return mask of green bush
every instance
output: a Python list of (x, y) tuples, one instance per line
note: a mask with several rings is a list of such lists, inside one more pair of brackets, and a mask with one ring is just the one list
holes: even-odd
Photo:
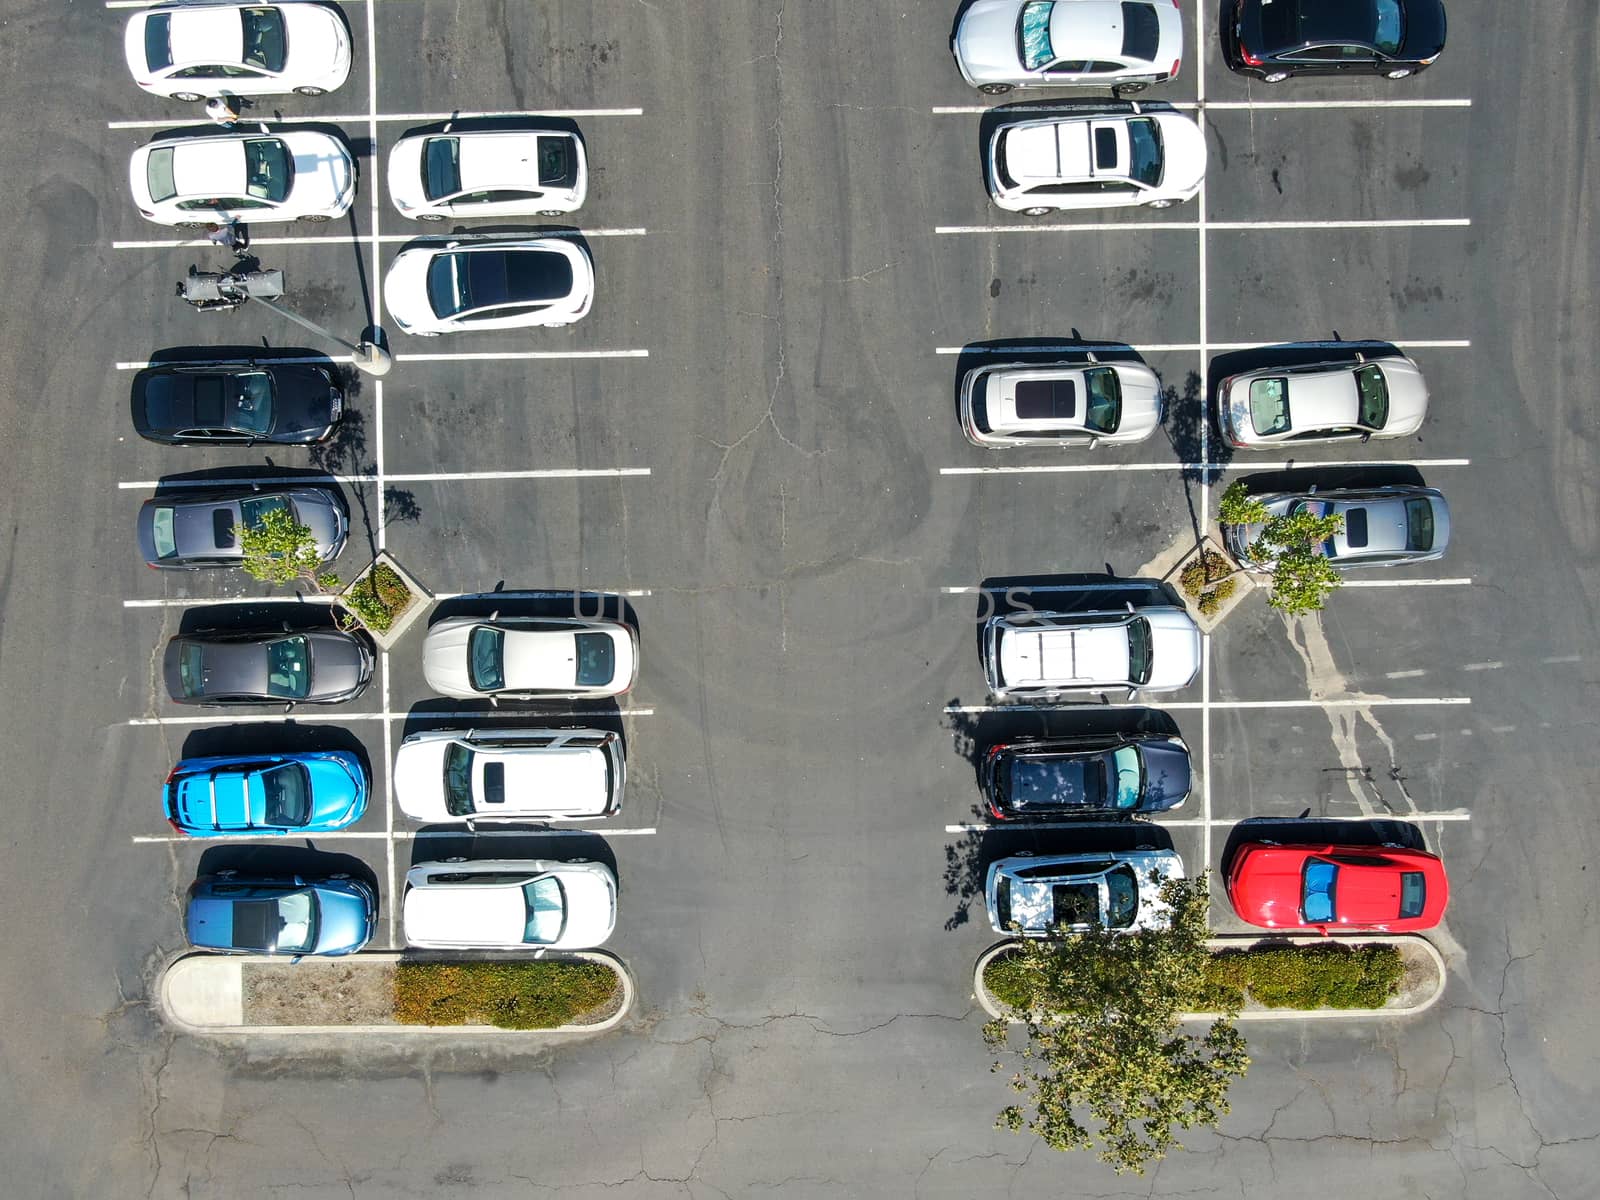
[(412, 594), (398, 574), (385, 564), (379, 563), (353, 586), (343, 599), (346, 606), (354, 612), (367, 627), (381, 633), (388, 630), (397, 616), (414, 600)]
[(1198, 599), (1197, 606), (1201, 613), (1208, 616), (1213, 615), (1219, 610), (1223, 602), (1230, 598), (1236, 590), (1236, 580), (1229, 579), (1218, 584), (1203, 593)]
[[(1217, 1012), (1237, 1010), (1249, 1000), (1268, 1008), (1315, 1009), (1380, 1008), (1398, 992), (1404, 969), (1399, 952), (1394, 946), (1345, 946), (1332, 943), (1314, 946), (1227, 950), (1214, 952), (1207, 963), (1201, 1011)], [(984, 985), (1000, 1004), (1023, 1011), (1032, 1007), (1038, 978), (1020, 957), (1003, 954), (985, 966)]]
[(398, 1023), (436, 1025), (490, 1024), (504, 1029), (547, 1029), (566, 1024), (613, 1001), (621, 984), (613, 970), (602, 964), (583, 961), (543, 960), (526, 962), (398, 963), (394, 977), (394, 1014)]

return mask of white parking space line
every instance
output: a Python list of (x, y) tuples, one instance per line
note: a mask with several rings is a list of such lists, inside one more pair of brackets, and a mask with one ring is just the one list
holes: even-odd
[(151, 480), (118, 482), (120, 490), (150, 490), (158, 487), (179, 488), (202, 488), (259, 484), (277, 486), (336, 483), (351, 485), (388, 482), (462, 482), (514, 480), (631, 477), (649, 476), (652, 468), (548, 468), (511, 471), (442, 473), (334, 475), (324, 474), (293, 476), (235, 477), (199, 480)]
[[(457, 121), (517, 118), (546, 119), (563, 119), (642, 116), (644, 109), (637, 107), (531, 110), (497, 110), (421, 113), (367, 113), (298, 116), (275, 118), (268, 125), (307, 124), (342, 125), (368, 123), (406, 123), (423, 124), (453, 120)], [(107, 122), (107, 129), (120, 130), (162, 129), (204, 123), (203, 114), (196, 108), (197, 117), (192, 121), (166, 119), (154, 120), (119, 120)]]
[(1203, 862), (1209, 866), (1211, 859), (1212, 842), (1211, 835), (1212, 806), (1211, 775), (1209, 768), (1211, 760), (1211, 636), (1205, 633), (1202, 640), (1202, 761), (1205, 766), (1201, 771), (1202, 793), (1202, 820), (1204, 824)]
[[(390, 844), (390, 880), (394, 880), (392, 851), (393, 843), (408, 841), (544, 837), (551, 835), (587, 834), (606, 837), (651, 836), (658, 834), (657, 827), (614, 829), (598, 826), (578, 827), (534, 827), (512, 830), (471, 830), (464, 827), (458, 830), (341, 831), (314, 833), (299, 836), (276, 837), (269, 835), (241, 836), (193, 837), (174, 833), (163, 835), (133, 835), (130, 840), (134, 845), (191, 843), (202, 847), (209, 844), (278, 843), (306, 840), (318, 842), (329, 840), (387, 840)], [(399, 909), (391, 907), (391, 917)], [(391, 923), (391, 937), (395, 933)]]
[[(1277, 341), (1222, 343), (1203, 342), (1181, 343), (1045, 343), (1016, 348), (987, 349), (964, 346), (936, 346), (936, 354), (943, 356), (954, 356), (967, 353), (980, 354), (986, 357), (998, 357), (1047, 353), (1080, 353), (1103, 350), (1132, 350), (1138, 353), (1199, 352), (1205, 351), (1226, 352), (1249, 350), (1283, 345), (1340, 347), (1341, 343), (1298, 342), (1289, 339)], [(1385, 339), (1385, 343), (1403, 349), (1463, 349), (1472, 347), (1469, 339), (1434, 340), (1399, 340)]]
[(1014, 712), (1030, 712), (1087, 713), (1100, 710), (1159, 708), (1168, 711), (1198, 711), (1208, 707), (1219, 710), (1249, 710), (1272, 709), (1464, 706), (1472, 704), (1471, 697), (1383, 697), (1372, 696), (1248, 701), (1219, 699), (1173, 702), (1159, 699), (1099, 702), (1092, 700), (1043, 704), (950, 705), (942, 708), (947, 715), (971, 715)]
[(550, 718), (568, 718), (610, 716), (643, 717), (655, 715), (654, 707), (616, 708), (604, 713), (597, 710), (567, 710), (502, 708), (468, 711), (422, 711), (411, 713), (390, 713), (391, 720), (453, 720), (476, 721), (504, 719), (539, 720)]
[(999, 225), (947, 225), (934, 227), (935, 234), (1055, 233), (1111, 233), (1149, 231), (1196, 231), (1200, 227), (1197, 221), (1172, 221), (1153, 220), (1141, 222), (1104, 222), (1011, 224)]
[(1468, 227), (1472, 223), (1469, 217), (1453, 218), (1354, 219), (1350, 220), (1331, 219), (1276, 221), (1210, 221), (1206, 227), (1213, 231), (1286, 231), (1309, 230), (1444, 228)]
[(586, 587), (574, 590), (535, 590), (464, 592), (438, 592), (433, 594), (435, 600), (457, 599), (463, 597), (489, 599), (512, 598), (599, 598), (617, 596), (632, 598), (649, 597), (653, 592), (649, 589), (615, 589)]
[(1490, 661), (1467, 663), (1462, 665), (1462, 670), (1467, 671), (1482, 671), (1503, 669), (1505, 665), (1503, 661), (1495, 660)]
[(1390, 679), (1417, 678), (1425, 676), (1428, 672), (1424, 669), (1408, 669), (1406, 670), (1399, 670), (1385, 673), (1385, 678)]
[(407, 362), (519, 361), (607, 359), (642, 359), (650, 357), (648, 349), (613, 349), (609, 350), (473, 352), (451, 353), (407, 353), (394, 355), (396, 361)]
[(950, 476), (979, 475), (1007, 475), (1093, 473), (1123, 471), (1143, 472), (1156, 471), (1172, 471), (1201, 468), (1200, 462), (1187, 463), (1175, 460), (1163, 463), (1088, 463), (1021, 465), (985, 467), (940, 467), (939, 474)]
[(1471, 226), (1470, 218), (1335, 219), (1264, 221), (1159, 221), (1100, 223), (1059, 223), (935, 226), (934, 233), (941, 234), (1056, 233), (1159, 231), (1206, 231), (1218, 232), (1402, 229)]
[[(403, 234), (365, 235), (338, 234), (316, 235), (264, 236), (251, 238), (251, 247), (299, 245), (355, 245), (408, 243), (423, 238), (439, 237), (432, 230), (421, 230)], [(459, 232), (449, 235), (452, 241), (511, 241), (524, 240), (535, 235), (548, 238), (575, 238), (642, 237), (648, 233), (642, 226), (611, 228), (571, 230), (530, 230), (511, 234), (499, 233)], [(206, 238), (191, 239), (162, 239), (112, 242), (112, 249), (138, 249), (204, 248), (213, 245)], [(376, 192), (372, 198), (375, 211), (378, 205)]]
[(333, 604), (339, 602), (339, 597), (327, 594), (311, 593), (303, 595), (281, 596), (258, 596), (242, 595), (230, 597), (169, 597), (154, 599), (134, 599), (122, 601), (122, 607), (132, 609), (177, 607), (192, 608), (216, 605), (259, 604)]
[(392, 835), (395, 841), (413, 841), (446, 839), (523, 838), (553, 835), (575, 835), (586, 834), (608, 838), (623, 836), (653, 836), (659, 832), (656, 827), (614, 829), (599, 825), (573, 826), (541, 826), (528, 828), (487, 830), (483, 829), (397, 831)]
[[(1320, 460), (1308, 458), (1278, 459), (1252, 456), (1235, 458), (1228, 466), (1237, 469), (1244, 467), (1254, 469), (1277, 470), (1323, 468), (1375, 468), (1379, 467), (1438, 468), (1466, 467), (1470, 465), (1470, 460), (1465, 458), (1409, 459)], [(1222, 469), (1222, 464), (1213, 464), (1216, 469)]]
[[(1366, 99), (1287, 101), (1276, 100), (1206, 101), (1202, 94), (1199, 101), (1167, 101), (1172, 108), (1189, 111), (1206, 110), (1234, 111), (1241, 110), (1324, 110), (1389, 108), (1406, 109), (1469, 109), (1473, 101), (1463, 98), (1421, 99)], [(930, 106), (933, 115), (983, 115), (1004, 107), (1015, 100), (1003, 100), (995, 104), (940, 105)], [(1029, 105), (1026, 114), (1057, 111), (1084, 111), (1084, 103), (1065, 102), (1055, 105)]]
[[(354, 356), (329, 354), (276, 357), (261, 361), (268, 361), (273, 365), (316, 364), (333, 363), (351, 364)], [(114, 364), (116, 371), (136, 371), (159, 365), (171, 365), (157, 363), (147, 360), (139, 361), (122, 361)], [(185, 366), (213, 366), (239, 362), (237, 358), (230, 359), (187, 359), (183, 361)]]
[[(1378, 820), (1398, 820), (1418, 822), (1470, 822), (1471, 814), (1461, 809), (1435, 812), (1387, 812), (1380, 814), (1320, 815), (1307, 820), (1357, 823)], [(1038, 822), (1009, 821), (1005, 822), (971, 822), (946, 824), (943, 831), (950, 834), (995, 832), (1065, 830), (1076, 827), (1070, 822)], [(1204, 828), (1209, 846), (1211, 829), (1234, 827), (1248, 820), (1260, 820), (1260, 816), (1245, 818), (1224, 818), (1208, 817), (1167, 819), (1157, 814), (1149, 818), (1131, 822), (1132, 827), (1149, 826), (1172, 828)], [(1297, 819), (1285, 816), (1281, 818), (1266, 817), (1287, 821)], [(1210, 862), (1209, 850), (1205, 861)]]
[[(395, 828), (394, 824), (395, 802), (392, 764), (394, 760), (391, 725), (389, 719), (383, 722), (383, 748), (386, 784), (385, 808), (386, 856), (386, 880), (391, 888), (396, 886)], [(386, 714), (390, 712), (390, 684), (389, 653), (386, 649), (380, 656), (380, 665), (383, 707)], [(392, 942), (396, 939), (398, 932), (396, 915), (400, 905), (390, 903), (389, 908), (389, 935)]]
[(1470, 586), (1474, 581), (1469, 577), (1458, 578), (1353, 580), (1343, 581), (1340, 587), (1361, 589), (1370, 588), (1441, 587)]

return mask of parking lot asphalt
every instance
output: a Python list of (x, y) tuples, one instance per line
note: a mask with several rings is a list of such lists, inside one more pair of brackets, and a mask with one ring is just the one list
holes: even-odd
[[(1202, 196), (1165, 212), (1026, 219), (988, 204), (978, 165), (989, 100), (964, 86), (946, 54), (955, 4), (373, 1), (344, 5), (357, 48), (350, 82), (325, 98), (266, 98), (245, 117), (337, 127), (357, 153), (362, 188), (347, 222), (254, 229), (253, 252), (287, 278), (287, 305), (350, 341), (376, 319), (397, 359), (385, 380), (352, 375), (352, 416), (328, 446), (220, 451), (155, 447), (131, 433), (126, 387), (143, 363), (224, 346), (348, 357), (264, 309), (200, 315), (171, 296), (190, 263), (220, 269), (224, 253), (139, 218), (127, 196), (127, 155), (158, 131), (193, 126), (199, 110), (139, 93), (120, 62), (125, 5), (21, 3), (9, 19), (4, 99), (0, 452), (6, 489), (0, 617), (10, 831), (0, 847), (5, 1159), (14, 1196), (487, 1195), (888, 1196), (1218, 1194), (1270, 1197), (1329, 1176), (1369, 1196), (1589, 1196), (1597, 1059), (1587, 998), (1600, 984), (1592, 922), (1596, 432), (1585, 398), (1596, 369), (1593, 79), (1600, 20), (1588, 7), (1450, 0), (1450, 44), (1437, 66), (1411, 81), (1267, 86), (1230, 75), (1216, 53), (1217, 8), (1187, 5), (1182, 76), (1142, 97), (1197, 113), (1212, 153)], [(1415, 836), (1447, 860), (1454, 900), (1436, 939), (1453, 973), (1442, 1005), (1403, 1023), (1249, 1027), (1252, 1066), (1225, 1121), (1137, 1183), (990, 1127), (1009, 1095), (983, 1048), (969, 983), (972, 959), (995, 939), (982, 912), (982, 868), (1005, 852), (1161, 843), (1215, 873), (1238, 839), (1304, 815), (1303, 831)], [(132, 516), (152, 490), (219, 478), (333, 477), (353, 509), (347, 576), (381, 547), (463, 612), (523, 602), (517, 592), (579, 589), (622, 597), (640, 623), (643, 673), (614, 711), (557, 716), (625, 730), (630, 792), (618, 820), (586, 830), (477, 837), (416, 826), (389, 804), (388, 762), (406, 732), (507, 717), (455, 709), (425, 688), (414, 629), (354, 705), (230, 718), (177, 710), (160, 692), (156, 654), (198, 603), (241, 601), (312, 622), (321, 609), (230, 573), (154, 574), (137, 561)], [(180, 900), (197, 870), (346, 868), (380, 885), (384, 945), (395, 945), (394, 894), (411, 862), (448, 854), (585, 855), (614, 863), (622, 885), (615, 949), (639, 980), (640, 1010), (613, 1036), (531, 1052), (476, 1040), (245, 1047), (173, 1037), (147, 1005), (158, 967), (182, 947)], [(1215, 518), (1218, 490), (1234, 477), (1408, 480), (1443, 488), (1455, 514), (1449, 555), (1341, 590), (1319, 618), (1289, 624), (1251, 597), (1207, 641), (1203, 675), (1181, 692), (1132, 704), (996, 712), (985, 692), (975, 635), (993, 587), (1109, 588)], [(383, 319), (381, 271), (413, 239), (482, 234), (485, 221), (421, 227), (390, 206), (381, 168), (396, 138), (450, 119), (534, 111), (582, 130), (594, 165), (589, 202), (561, 232), (584, 240), (597, 266), (595, 310), (571, 329), (415, 339)], [(1258, 343), (1338, 338), (1392, 340), (1423, 364), (1434, 402), (1417, 438), (1278, 454), (1229, 453), (1201, 416), (1218, 371)], [(1060, 831), (985, 827), (972, 762), (995, 736), (1085, 728), (1176, 728), (1197, 755), (1197, 792), (1166, 822)], [(963, 441), (954, 414), (961, 370), (1068, 341), (1127, 343), (1163, 376), (1169, 419), (1145, 444), (1078, 452), (983, 453)], [(159, 781), (182, 753), (278, 745), (357, 748), (374, 770), (374, 802), (360, 823), (311, 844), (202, 844), (171, 835), (159, 812)], [(1214, 926), (1243, 931), (1215, 886)]]

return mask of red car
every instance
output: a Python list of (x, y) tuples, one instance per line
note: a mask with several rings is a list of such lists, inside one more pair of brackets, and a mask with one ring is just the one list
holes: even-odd
[(1427, 852), (1388, 846), (1290, 845), (1247, 843), (1238, 847), (1227, 880), (1227, 893), (1237, 915), (1246, 922), (1266, 928), (1320, 932), (1371, 931), (1396, 933), (1428, 929), (1440, 922), (1448, 900), (1448, 884), (1441, 859)]

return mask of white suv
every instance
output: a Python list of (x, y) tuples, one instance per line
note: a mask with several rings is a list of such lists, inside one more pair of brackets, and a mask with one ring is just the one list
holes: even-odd
[(994, 616), (985, 624), (984, 662), (989, 691), (997, 698), (1029, 697), (1069, 692), (1097, 693), (1115, 690), (1147, 692), (1175, 691), (1188, 685), (1199, 670), (1201, 651), (1200, 631), (1184, 609), (1173, 606), (1155, 606), (1137, 609), (1130, 604), (1120, 611), (1094, 611), (1079, 613), (1024, 612)]
[(593, 729), (426, 730), (404, 738), (394, 763), (394, 790), (401, 811), (415, 820), (432, 823), (464, 822), (470, 827), (482, 821), (560, 821), (605, 818), (620, 809), (625, 779), (624, 747), (619, 733)]
[(502, 860), (456, 861), (418, 863), (407, 872), (402, 914), (405, 944), (412, 947), (445, 949), (576, 950), (603, 945), (615, 928), (617, 881), (607, 866), (587, 861)]

